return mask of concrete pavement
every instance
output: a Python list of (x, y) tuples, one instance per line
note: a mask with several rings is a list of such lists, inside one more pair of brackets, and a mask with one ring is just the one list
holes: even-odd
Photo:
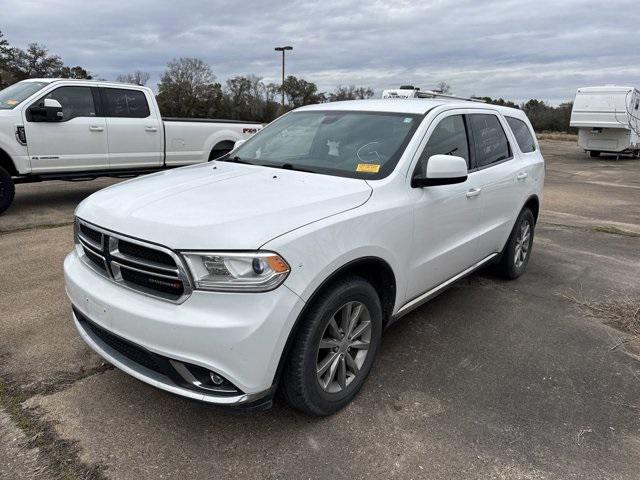
[[(640, 462), (640, 366), (637, 340), (605, 324), (607, 320), (575, 300), (614, 300), (621, 294), (640, 300), (640, 216), (640, 161), (586, 158), (571, 142), (545, 142), (542, 147), (548, 162), (545, 202), (528, 271), (519, 281), (505, 282), (484, 271), (465, 280), (387, 330), (378, 362), (361, 394), (346, 409), (327, 419), (309, 419), (278, 403), (272, 411), (256, 414), (233, 414), (166, 394), (103, 364), (76, 336), (62, 282), (61, 261), (72, 247), (71, 226), (50, 227), (70, 222), (76, 202), (99, 184), (89, 183), (69, 196), (54, 193), (54, 185), (24, 195), (0, 220), (0, 230), (14, 230), (0, 235), (2, 334), (0, 338), (0, 378), (5, 389), (0, 395), (11, 428), (40, 433), (48, 442), (15, 440), (32, 455), (20, 465), (36, 477), (38, 469), (47, 469), (49, 477), (134, 479), (159, 478), (456, 478), (535, 479), (602, 478), (637, 479)], [(32, 195), (46, 200), (55, 213), (43, 215)], [(27, 222), (29, 230), (15, 231)]]

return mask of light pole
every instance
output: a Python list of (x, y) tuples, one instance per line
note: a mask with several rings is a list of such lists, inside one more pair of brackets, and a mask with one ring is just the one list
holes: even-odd
[(282, 84), (281, 88), (282, 92), (282, 99), (281, 101), (282, 107), (284, 110), (285, 100), (285, 93), (284, 89), (285, 75), (285, 51), (288, 51), (293, 50), (293, 46), (284, 46), (282, 47), (277, 47), (273, 50), (277, 51), (281, 51), (282, 53)]

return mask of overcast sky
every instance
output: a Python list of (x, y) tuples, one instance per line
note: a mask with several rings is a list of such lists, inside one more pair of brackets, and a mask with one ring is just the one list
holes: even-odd
[(193, 56), (207, 61), (220, 81), (237, 74), (255, 73), (269, 81), (279, 81), (280, 59), (272, 47), (287, 44), (295, 47), (287, 59), (287, 73), (316, 82), (322, 91), (332, 90), (337, 84), (371, 86), (377, 91), (409, 83), (429, 89), (439, 80), (447, 80), (458, 95), (476, 94), (519, 100), (535, 97), (555, 103), (571, 99), (578, 86), (621, 84), (640, 86), (640, 5), (638, 1), (548, 1), (430, 0), (340, 1), (187, 1), (139, 0), (126, 2), (95, 0), (41, 1), (33, 0), (0, 0), (0, 28), (12, 45), (24, 47), (31, 42), (43, 43), (70, 65), (82, 65), (100, 78), (113, 79), (119, 74), (139, 69), (149, 72), (154, 87), (166, 63), (174, 57)]

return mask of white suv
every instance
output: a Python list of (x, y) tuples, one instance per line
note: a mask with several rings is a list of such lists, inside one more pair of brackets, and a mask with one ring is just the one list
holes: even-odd
[(479, 267), (493, 263), (502, 275), (514, 279), (523, 273), (529, 260), (544, 180), (544, 162), (529, 121), (520, 110), (451, 99), (390, 99), (331, 103), (304, 107), (286, 114), (221, 159), (205, 164), (157, 173), (109, 187), (82, 201), (76, 212), (76, 248), (65, 260), (66, 289), (73, 305), (75, 325), (86, 342), (109, 362), (140, 380), (173, 393), (214, 404), (252, 408), (268, 408), (278, 387), (291, 405), (311, 415), (329, 415), (346, 405), (359, 391), (377, 355), (385, 327)]

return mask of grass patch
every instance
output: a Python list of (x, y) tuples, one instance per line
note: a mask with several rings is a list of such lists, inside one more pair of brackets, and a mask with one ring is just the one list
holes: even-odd
[(596, 226), (592, 228), (592, 231), (597, 232), (632, 237), (640, 237), (640, 234), (633, 232), (627, 231), (616, 227), (608, 226)]
[(59, 223), (43, 224), (30, 224), (17, 227), (13, 228), (5, 229), (0, 228), (0, 235), (8, 234), (13, 233), (30, 230), (39, 229), (49, 229), (73, 225), (73, 221), (68, 222)]
[(640, 338), (640, 295), (627, 293), (613, 292), (607, 297), (602, 300), (595, 300), (587, 298), (584, 295), (571, 292), (563, 295), (563, 297), (570, 300), (578, 305), (588, 316), (602, 320), (607, 324), (622, 331)]
[(549, 140), (564, 141), (577, 142), (578, 136), (574, 134), (570, 134), (565, 132), (543, 132), (535, 134), (539, 140)]

